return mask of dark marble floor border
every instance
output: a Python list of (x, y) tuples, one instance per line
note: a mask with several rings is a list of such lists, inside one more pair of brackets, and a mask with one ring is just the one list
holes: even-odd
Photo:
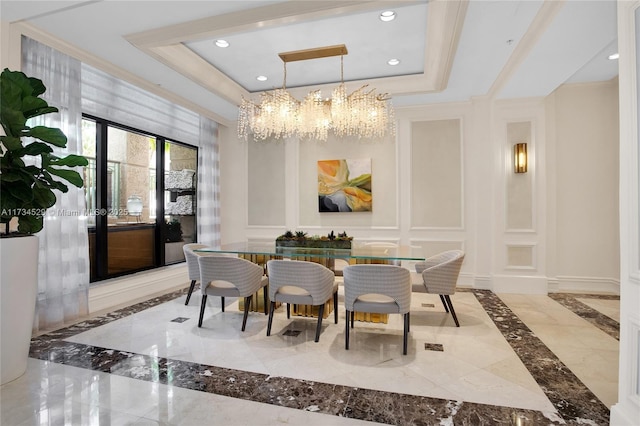
[(122, 376), (269, 404), (382, 423), (410, 425), (453, 424), (466, 424), (509, 425), (518, 423), (516, 417), (526, 418), (533, 424), (565, 424), (587, 419), (597, 424), (609, 424), (609, 411), (506, 306), (499, 298), (489, 291), (477, 290), (472, 291), (557, 409), (558, 413), (544, 413), (536, 411), (372, 390), (248, 372), (115, 350), (65, 341), (66, 338), (169, 301), (186, 294), (186, 288), (114, 312), (36, 337), (32, 340), (30, 357)]
[(476, 297), (536, 381), (565, 421), (581, 424), (592, 424), (605, 425), (609, 424), (610, 411), (560, 360), (508, 307), (497, 295), (487, 290), (473, 290)]
[(605, 315), (582, 302), (577, 298), (588, 299), (620, 300), (619, 296), (610, 295), (577, 294), (571, 293), (552, 293), (548, 296), (579, 316), (586, 320), (604, 332), (619, 340), (619, 330), (620, 326), (619, 322)]
[(411, 395), (345, 386), (243, 371), (127, 352), (59, 340), (48, 343), (42, 338), (32, 349), (31, 356), (43, 360), (111, 374), (256, 402), (368, 421), (390, 424), (413, 425), (460, 424), (512, 425), (515, 417), (527, 418), (533, 425), (545, 424), (561, 424), (537, 411)]

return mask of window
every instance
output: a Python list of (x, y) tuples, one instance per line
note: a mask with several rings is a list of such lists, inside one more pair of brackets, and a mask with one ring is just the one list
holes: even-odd
[[(171, 141), (167, 142), (164, 138), (94, 117), (86, 116), (83, 120), (83, 153), (89, 160), (89, 165), (85, 170), (85, 199), (89, 214), (88, 227), (92, 282), (177, 262), (184, 261), (182, 246), (187, 243), (197, 241), (195, 210), (195, 185), (197, 161), (197, 148)], [(192, 180), (179, 181), (180, 186), (165, 189), (168, 177), (187, 174)], [(160, 181), (157, 176), (166, 176)]]

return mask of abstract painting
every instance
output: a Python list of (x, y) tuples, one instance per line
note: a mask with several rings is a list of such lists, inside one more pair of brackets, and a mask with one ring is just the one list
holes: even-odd
[(317, 162), (318, 176), (318, 188), (319, 212), (353, 212), (372, 211), (371, 172), (371, 159), (340, 159), (336, 160), (322, 160)]

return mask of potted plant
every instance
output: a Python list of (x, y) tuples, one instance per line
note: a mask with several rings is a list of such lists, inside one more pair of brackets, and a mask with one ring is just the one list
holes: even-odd
[(182, 231), (181, 222), (175, 218), (170, 221), (165, 222), (166, 231), (165, 242), (182, 242)]
[(38, 240), (34, 234), (42, 230), (47, 209), (55, 204), (57, 197), (55, 191), (68, 192), (67, 182), (80, 188), (84, 184), (81, 175), (70, 168), (89, 164), (84, 157), (78, 155), (54, 156), (52, 146), (65, 147), (68, 139), (60, 129), (43, 126), (28, 126), (27, 121), (32, 118), (59, 111), (40, 97), (47, 90), (42, 81), (19, 72), (6, 69), (0, 74), (0, 121), (4, 135), (0, 135), (0, 204), (1, 312), (2, 316), (1, 345), (1, 384), (6, 383), (22, 375), (26, 369), (37, 292)]

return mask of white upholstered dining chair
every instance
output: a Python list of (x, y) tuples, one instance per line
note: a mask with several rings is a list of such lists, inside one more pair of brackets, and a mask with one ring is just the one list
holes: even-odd
[(208, 295), (223, 297), (244, 297), (244, 313), (241, 331), (245, 330), (249, 309), (254, 294), (263, 287), (264, 303), (264, 313), (267, 314), (267, 294), (266, 287), (269, 282), (262, 267), (247, 260), (238, 257), (224, 256), (199, 256), (198, 261), (200, 269), (202, 299), (198, 327), (202, 326), (207, 297)]
[(407, 355), (408, 336), (410, 324), (411, 282), (409, 270), (395, 265), (369, 264), (359, 264), (345, 267), (343, 271), (344, 281), (344, 301), (346, 313), (345, 342), (345, 349), (349, 350), (349, 327), (354, 328), (354, 312), (393, 314), (402, 314), (404, 318), (403, 343), (403, 355)]
[(424, 261), (415, 264), (416, 273), (412, 276), (412, 291), (439, 295), (442, 302), (447, 313), (451, 313), (457, 327), (460, 327), (450, 296), (454, 294), (461, 267), (465, 256), (464, 252), (460, 250), (449, 250), (428, 258)]
[(316, 329), (315, 342), (319, 341), (325, 304), (333, 297), (334, 309), (334, 322), (338, 324), (337, 301), (338, 284), (335, 279), (334, 272), (322, 265), (314, 262), (293, 260), (269, 260), (267, 264), (269, 279), (269, 295), (271, 302), (266, 336), (270, 336), (274, 311), (276, 302), (287, 303), (287, 318), (290, 318), (290, 304), (318, 306), (318, 319)]
[[(193, 251), (200, 249), (207, 248), (209, 247), (203, 244), (191, 243), (183, 245), (183, 252), (185, 256), (186, 264), (187, 264), (188, 276), (191, 281), (189, 290), (186, 298), (185, 305), (188, 305), (192, 294), (196, 284), (200, 279), (200, 269), (198, 259), (199, 254)], [(224, 310), (224, 300), (223, 302), (223, 312)]]

